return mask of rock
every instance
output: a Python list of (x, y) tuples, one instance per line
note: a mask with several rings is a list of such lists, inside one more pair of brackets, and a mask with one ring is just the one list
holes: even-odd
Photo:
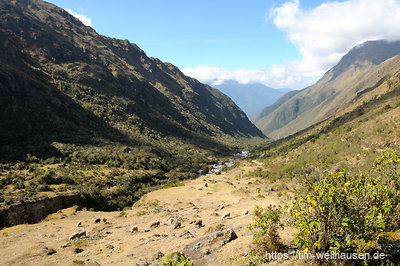
[(230, 242), (238, 238), (238, 237), (234, 230), (230, 228), (229, 228), (225, 231), (224, 238), (224, 242), (225, 244)]
[(204, 182), (203, 186), (206, 187), (208, 187), (208, 183), (206, 182)]
[(210, 243), (211, 242), (217, 238), (225, 236), (223, 235), (225, 234), (221, 231), (217, 231), (212, 233), (211, 233), (208, 238), (208, 242)]
[(76, 254), (81, 253), (84, 251), (84, 250), (78, 247), (76, 247), (74, 251), (74, 253), (78, 253)]
[(100, 265), (98, 262), (94, 261), (92, 262), (89, 262), (84, 265), (100, 266)]
[(82, 222), (80, 220), (77, 224), (77, 228), (78, 227), (82, 226)]
[(178, 237), (184, 237), (184, 235), (187, 239), (191, 238), (195, 238), (194, 237), (191, 233), (192, 232), (187, 231), (185, 232), (181, 235)]
[(133, 226), (130, 230), (131, 233), (135, 233), (138, 232), (138, 227), (137, 226)]
[(221, 204), (223, 205), (220, 205), (218, 209), (221, 210), (225, 208), (225, 205)]
[(105, 247), (109, 249), (113, 249), (116, 248), (112, 245), (110, 244)]
[(102, 219), (103, 223), (107, 223), (107, 220), (108, 219), (104, 218)]
[(82, 230), (84, 231), (79, 231), (73, 234), (69, 237), (69, 240), (80, 239), (78, 238), (86, 237), (86, 231)]
[(242, 256), (247, 257), (251, 255), (251, 253), (247, 252)]
[(171, 217), (168, 221), (168, 224), (171, 225), (172, 225), (173, 221), (174, 223), (174, 218)]
[(56, 250), (55, 250), (51, 248), (45, 247), (44, 249), (45, 255), (49, 256), (54, 254), (57, 253)]
[(229, 212), (227, 213), (225, 213), (222, 217), (221, 219), (226, 219), (230, 217), (231, 215), (231, 213)]
[(201, 242), (199, 242), (195, 244), (193, 248), (195, 250), (199, 249), (201, 246)]
[(203, 223), (201, 219), (195, 222), (196, 229), (197, 228), (201, 228), (203, 225)]
[(181, 227), (181, 220), (178, 219), (175, 223), (174, 228), (175, 229), (177, 229)]
[(246, 209), (244, 212), (244, 215), (248, 215), (249, 213), (248, 209), (247, 211)]
[(101, 222), (101, 219), (100, 218), (96, 218), (95, 220), (94, 218), (94, 223), (96, 224)]
[(158, 251), (154, 256), (154, 260), (158, 260), (164, 257), (164, 254), (160, 251)]
[(174, 251), (171, 255), (171, 260), (174, 260), (178, 258), (178, 257), (185, 256), (184, 253), (181, 252), (176, 250), (177, 251)]
[(160, 225), (160, 221), (155, 221), (157, 222), (153, 222), (150, 227), (153, 228), (159, 227)]
[(144, 232), (150, 232), (152, 230), (150, 228), (146, 228), (145, 230), (144, 228)]
[(112, 234), (112, 232), (110, 231), (106, 231), (103, 233), (108, 234)]

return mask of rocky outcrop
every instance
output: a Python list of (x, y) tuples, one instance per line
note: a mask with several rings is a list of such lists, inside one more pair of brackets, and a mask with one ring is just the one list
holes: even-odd
[(0, 210), (0, 227), (7, 227), (25, 223), (36, 223), (46, 218), (49, 214), (54, 213), (62, 209), (74, 206), (75, 205), (82, 206), (82, 198), (78, 195), (70, 195), (66, 196), (58, 196), (50, 198), (43, 199), (33, 202), (26, 203), (12, 206), (6, 209)]

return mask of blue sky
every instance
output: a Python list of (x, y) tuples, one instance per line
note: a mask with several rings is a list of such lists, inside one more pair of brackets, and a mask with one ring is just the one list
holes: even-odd
[[(90, 20), (90, 23), (97, 32), (103, 35), (129, 40), (143, 49), (147, 55), (172, 63), (180, 68), (186, 73), (208, 83), (222, 82), (227, 79), (234, 79), (242, 83), (253, 82), (260, 82), (273, 87), (286, 87), (301, 88), (314, 82), (345, 53), (353, 46), (369, 39), (378, 38), (375, 33), (370, 36), (361, 36), (345, 43), (338, 42), (338, 49), (317, 55), (309, 55), (312, 48), (330, 50), (325, 47), (313, 47), (313, 38), (317, 34), (326, 34), (317, 28), (312, 36), (313, 22), (307, 21), (306, 17), (314, 16), (317, 24), (326, 20), (324, 13), (337, 10), (341, 14), (343, 9), (370, 5), (372, 0), (327, 1), (323, 0), (254, 0), (250, 1), (236, 0), (112, 0), (50, 0), (50, 2), (68, 10), (75, 15), (79, 14)], [(397, 0), (391, 4), (392, 0), (373, 1), (378, 2), (385, 2), (382, 12), (399, 4)], [(316, 56), (327, 57), (327, 62), (317, 62)], [(340, 18), (340, 14), (330, 18), (330, 22)], [(337, 34), (337, 29), (328, 30), (332, 35)], [(361, 32), (369, 23), (355, 30)], [(304, 25), (304, 29), (298, 29), (297, 25)], [(311, 43), (303, 41), (303, 37)]]

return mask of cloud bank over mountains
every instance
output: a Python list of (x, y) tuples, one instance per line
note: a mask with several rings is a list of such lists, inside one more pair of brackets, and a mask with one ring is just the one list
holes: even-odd
[[(270, 10), (266, 23), (272, 23), (285, 34), (288, 39), (300, 52), (302, 59), (297, 61), (288, 61), (283, 64), (268, 66), (255, 70), (240, 69), (233, 71), (222, 70), (213, 66), (200, 66), (196, 68), (189, 68), (183, 69), (184, 74), (197, 78), (202, 82), (218, 84), (230, 79), (243, 84), (259, 82), (275, 88), (288, 87), (298, 89), (303, 88), (315, 82), (328, 70), (332, 67), (353, 47), (369, 40), (385, 39), (391, 41), (400, 40), (400, 0), (365, 0), (329, 1), (312, 9), (303, 9), (300, 0), (292, 0)], [(267, 53), (272, 51), (264, 51)]]

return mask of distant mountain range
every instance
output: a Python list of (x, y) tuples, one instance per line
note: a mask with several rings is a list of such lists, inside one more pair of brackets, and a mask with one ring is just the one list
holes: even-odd
[(236, 81), (232, 80), (227, 80), (222, 83), (218, 85), (212, 85), (213, 87), (218, 89), (222, 92), (230, 97), (247, 115), (250, 119), (254, 117), (266, 106), (271, 105), (287, 92), (291, 91), (291, 89), (274, 89), (265, 85), (260, 83), (256, 83), (242, 84)]
[(262, 130), (264, 134), (272, 138), (278, 139), (295, 133), (327, 118), (364, 93), (370, 91), (388, 81), (388, 77), (392, 76), (398, 68), (398, 57), (396, 57), (400, 52), (400, 41), (390, 42), (381, 40), (379, 41), (369, 41), (352, 49), (341, 59), (339, 63), (326, 73), (316, 84), (297, 92), (290, 92), (284, 96), (273, 105), (261, 111), (253, 120), (257, 127)]

